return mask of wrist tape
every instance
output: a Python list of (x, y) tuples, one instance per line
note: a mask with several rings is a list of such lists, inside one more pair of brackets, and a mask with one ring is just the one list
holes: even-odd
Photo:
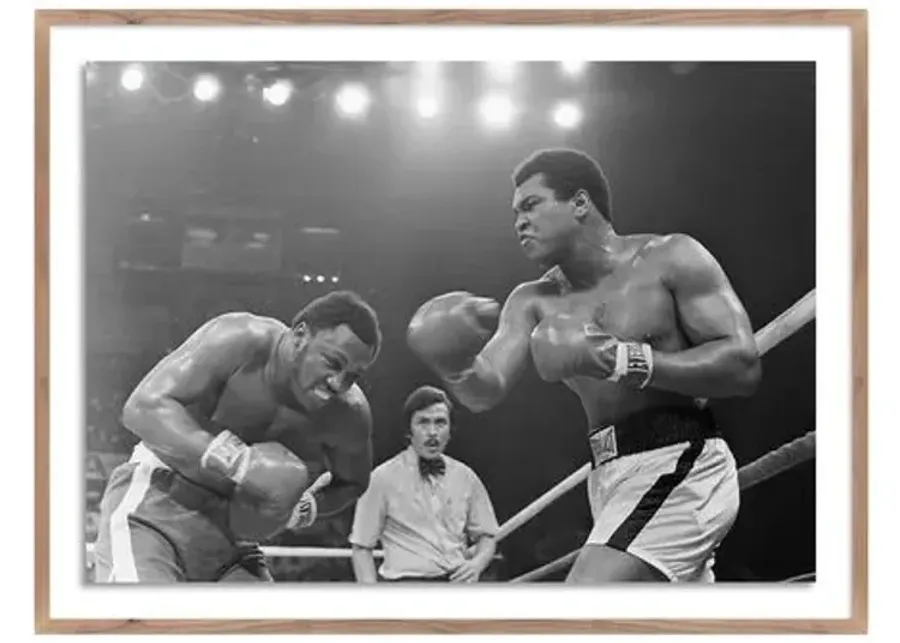
[(317, 502), (315, 496), (311, 493), (305, 492), (298, 503), (294, 507), (290, 518), (287, 525), (288, 530), (308, 527), (314, 523), (317, 517)]
[(606, 379), (615, 382), (620, 382), (634, 386), (639, 389), (644, 389), (653, 375), (653, 362), (652, 349), (649, 344), (636, 342), (619, 342), (617, 346), (615, 371)]
[(200, 459), (201, 468), (216, 472), (232, 481), (236, 484), (240, 484), (246, 476), (250, 461), (250, 452), (248, 446), (239, 438), (229, 431), (225, 430), (218, 434), (207, 447)]

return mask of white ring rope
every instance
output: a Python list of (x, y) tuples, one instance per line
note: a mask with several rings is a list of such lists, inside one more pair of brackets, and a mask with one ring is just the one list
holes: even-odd
[[(783, 445), (738, 470), (740, 489), (749, 488), (814, 457), (815, 453), (815, 431), (810, 431), (803, 436)], [(799, 330), (815, 318), (815, 288), (754, 334), (760, 356), (766, 353)], [(587, 479), (592, 465), (587, 463), (560, 482), (505, 522), (500, 528), (496, 537), (498, 543), (535, 516), (554, 501)], [(347, 548), (268, 546), (260, 548), (266, 557), (295, 558), (352, 558), (352, 550)], [(509, 581), (514, 582), (525, 582), (542, 577), (572, 563), (580, 552), (579, 548), (553, 561)], [(815, 573), (802, 575), (785, 581), (805, 580)], [(86, 549), (89, 556), (93, 551), (93, 543), (87, 543)], [(372, 553), (377, 557), (383, 557), (383, 551), (377, 550)], [(325, 473), (316, 482), (324, 482)], [(702, 405), (707, 400), (699, 400)]]

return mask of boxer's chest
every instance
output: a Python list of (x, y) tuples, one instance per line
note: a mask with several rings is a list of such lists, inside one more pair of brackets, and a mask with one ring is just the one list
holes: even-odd
[(596, 323), (600, 328), (620, 339), (645, 341), (652, 344), (668, 336), (677, 328), (675, 305), (671, 294), (656, 274), (649, 270), (629, 269), (617, 271), (589, 290), (573, 292), (563, 288), (559, 294), (543, 300), (540, 313), (542, 317), (562, 313)]
[(233, 375), (227, 382), (218, 398), (209, 410), (209, 417), (213, 427), (221, 429), (227, 428), (248, 443), (253, 443), (279, 440), (285, 431), (313, 433), (312, 418), (278, 403), (270, 388), (264, 380), (261, 369), (242, 369)]

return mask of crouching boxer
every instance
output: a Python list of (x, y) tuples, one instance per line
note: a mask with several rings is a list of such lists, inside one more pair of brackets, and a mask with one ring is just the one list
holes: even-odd
[(718, 262), (698, 241), (683, 234), (618, 235), (614, 229), (607, 182), (600, 167), (589, 156), (574, 150), (541, 150), (524, 161), (513, 173), (515, 232), (524, 253), (546, 271), (542, 278), (516, 286), (501, 309), (498, 303), (460, 291), (439, 296), (419, 307), (408, 327), (408, 344), (443, 380), (447, 389), (474, 413), (499, 404), (531, 361), (544, 381), (564, 383), (579, 396), (588, 421), (593, 467), (588, 483), (594, 527), (568, 575), (569, 583), (657, 580), (684, 581), (709, 580), (715, 550), (734, 522), (740, 504), (735, 460), (709, 412), (695, 403), (695, 398), (746, 396), (754, 392), (761, 374), (756, 344), (747, 314)]
[[(354, 293), (339, 290), (312, 301), (295, 316), (290, 328), (277, 320), (233, 312), (209, 321), (154, 367), (126, 401), (122, 424), (141, 439), (131, 458), (112, 473), (101, 503), (100, 533), (95, 548), (96, 581), (103, 583), (166, 583), (188, 581), (272, 581), (257, 543), (286, 530), (307, 528), (319, 517), (335, 514), (356, 500), (367, 487), (372, 464), (369, 403), (355, 380), (375, 361), (382, 339), (376, 313)], [(331, 482), (322, 489), (309, 483), (326, 470)]]

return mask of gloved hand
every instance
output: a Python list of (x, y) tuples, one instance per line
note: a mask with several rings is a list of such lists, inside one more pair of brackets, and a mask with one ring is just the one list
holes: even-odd
[(545, 317), (532, 332), (531, 341), (532, 356), (537, 372), (545, 381), (554, 382), (578, 375), (617, 382), (640, 389), (646, 386), (652, 375), (653, 364), (652, 349), (648, 344), (638, 342), (622, 341), (603, 330), (594, 322), (578, 316), (563, 313)]
[(442, 378), (454, 378), (471, 367), (475, 358), (491, 335), (489, 324), (495, 322), (500, 310), (500, 305), (492, 299), (475, 296), (467, 292), (457, 291), (435, 297), (424, 304), (416, 312), (408, 325), (407, 336), (408, 344), (414, 353)]
[(285, 529), (295, 508), (309, 485), (309, 474), (305, 463), (282, 444), (270, 442), (248, 446), (229, 431), (223, 431), (210, 443), (201, 459), (201, 468), (215, 471), (233, 481), (235, 486), (230, 505), (230, 527), (236, 537), (245, 540), (263, 540)]

